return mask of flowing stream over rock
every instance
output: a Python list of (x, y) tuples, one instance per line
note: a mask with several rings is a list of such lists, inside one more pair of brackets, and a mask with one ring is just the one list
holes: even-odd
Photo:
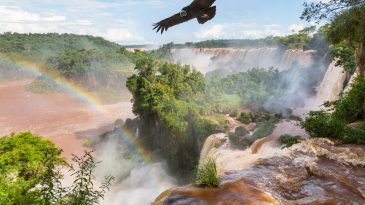
[[(271, 135), (255, 141), (250, 147), (244, 150), (238, 150), (233, 148), (226, 133), (218, 133), (208, 137), (201, 152), (200, 164), (210, 157), (216, 161), (217, 169), (221, 182), (217, 188), (211, 189), (198, 188), (192, 185), (170, 189), (162, 193), (156, 200), (154, 204), (165, 204), (172, 205), (189, 204), (208, 205), (243, 204), (289, 204), (311, 205), (324, 204), (352, 204), (356, 205), (365, 204), (365, 147), (354, 145), (337, 145), (326, 139), (314, 139), (306, 140), (289, 148), (282, 149), (276, 140), (283, 134), (307, 136), (305, 132), (296, 126), (294, 121), (280, 121)], [(214, 61), (215, 69), (226, 60), (225, 65), (231, 65), (229, 72), (237, 72), (233, 64), (226, 63), (234, 56), (240, 56), (240, 63), (244, 63), (249, 67), (256, 66), (260, 67), (277, 66), (282, 70), (286, 70), (296, 65), (308, 66), (312, 64), (311, 55), (312, 51), (303, 52), (297, 51), (282, 51), (272, 48), (264, 48), (260, 49), (196, 49), (191, 52), (183, 49), (175, 52), (175, 56), (180, 55), (181, 63), (188, 63), (181, 56), (193, 54), (198, 51), (200, 58), (210, 59), (210, 63), (204, 63), (210, 67)], [(302, 115), (311, 110), (318, 110), (322, 102), (337, 100), (340, 94), (344, 89), (344, 83), (347, 77), (342, 68), (337, 66), (335, 60), (329, 64), (322, 81), (318, 86), (317, 94), (307, 99), (304, 107), (297, 107), (293, 112)], [(201, 67), (203, 72), (210, 72), (206, 68)], [(214, 60), (217, 56), (221, 57)]]

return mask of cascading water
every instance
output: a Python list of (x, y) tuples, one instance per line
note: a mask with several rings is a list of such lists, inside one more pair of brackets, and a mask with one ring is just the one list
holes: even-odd
[[(270, 136), (256, 141), (253, 145), (245, 150), (232, 149), (227, 135), (223, 133), (209, 136), (202, 150), (200, 164), (208, 158), (216, 159), (217, 171), (221, 179), (220, 187), (213, 189), (206, 189), (188, 186), (168, 190), (157, 198), (155, 204), (207, 204), (211, 205), (234, 204), (302, 204), (310, 205), (321, 204), (365, 204), (365, 149), (359, 146), (351, 145), (339, 146), (326, 139), (313, 139), (304, 141), (288, 149), (281, 149), (277, 142), (278, 137), (283, 134), (300, 135), (305, 136), (304, 132), (292, 123), (283, 121), (278, 124)], [(279, 55), (275, 49), (261, 48), (263, 49), (202, 49), (193, 51), (206, 56), (211, 55), (209, 66), (213, 64), (219, 67), (219, 63), (233, 66), (228, 62), (234, 57), (239, 57), (241, 61), (251, 66), (265, 67), (265, 60), (280, 56), (279, 60), (271, 61), (270, 64), (279, 67), (283, 70), (288, 69), (295, 65), (310, 66), (312, 63), (311, 52), (286, 51)], [(310, 110), (317, 109), (325, 101), (337, 100), (344, 89), (344, 83), (347, 77), (342, 68), (336, 65), (336, 61), (332, 61), (328, 67), (316, 95), (306, 101), (304, 108), (298, 108), (294, 110), (295, 114), (305, 114)]]
[(267, 68), (272, 67), (277, 68), (280, 70), (287, 70), (295, 66), (306, 67), (310, 66), (313, 63), (312, 58), (313, 51), (284, 50), (277, 48), (268, 48), (231, 49), (233, 48), (212, 48), (190, 49), (176, 49), (172, 50), (174, 60), (185, 64), (192, 65), (200, 71), (206, 73), (218, 69), (225, 69), (228, 73), (245, 71), (252, 68)]
[(336, 62), (335, 60), (330, 63), (328, 67), (323, 79), (315, 96), (306, 100), (304, 107), (295, 109), (294, 113), (298, 115), (304, 115), (311, 110), (319, 110), (322, 104), (327, 101), (334, 101), (338, 99), (341, 93), (344, 89), (344, 84), (346, 80), (346, 74), (341, 66), (336, 66)]
[(294, 204), (301, 205), (334, 204), (365, 204), (365, 151), (364, 147), (356, 146), (335, 146), (333, 142), (325, 139), (311, 139), (296, 145), (289, 149), (281, 150), (281, 154), (270, 157), (257, 159), (253, 161), (249, 158), (230, 158), (237, 164), (247, 164), (247, 161), (252, 161), (250, 166), (223, 173), (221, 171), (221, 185), (214, 189), (207, 189), (190, 186), (181, 187), (168, 190), (159, 196), (153, 204), (157, 205), (162, 204), (170, 205), (174, 204), (200, 204), (219, 205), (242, 204), (254, 205), (259, 204), (268, 204), (272, 205), (279, 204), (290, 205)]
[(344, 85), (344, 83), (346, 79), (346, 74), (341, 66), (336, 66), (336, 61), (333, 61), (329, 66), (322, 82), (320, 85), (318, 92), (316, 96), (316, 101), (320, 102), (337, 100), (339, 98), (339, 94), (343, 91)]

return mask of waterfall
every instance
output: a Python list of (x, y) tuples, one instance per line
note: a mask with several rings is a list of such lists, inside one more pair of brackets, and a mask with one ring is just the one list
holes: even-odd
[(231, 73), (238, 72), (242, 72), (255, 67), (258, 68), (267, 68), (272, 67), (277, 68), (282, 71), (295, 67), (309, 67), (313, 62), (312, 57), (313, 51), (285, 50), (278, 48), (262, 47), (264, 48), (249, 48), (245, 49), (225, 48), (210, 48), (190, 49), (186, 48), (182, 49), (173, 49), (172, 52), (174, 61), (193, 66), (203, 73), (207, 73), (217, 69), (223, 69)]
[(317, 103), (318, 102), (333, 101), (338, 99), (340, 94), (343, 90), (344, 83), (346, 79), (346, 74), (341, 66), (336, 66), (336, 61), (333, 61), (329, 66), (320, 86), (316, 96)]
[(295, 122), (291, 121), (283, 121), (276, 125), (276, 127), (271, 135), (265, 138), (258, 140), (250, 147), (244, 150), (240, 150), (232, 149), (227, 134), (221, 133), (212, 135), (207, 138), (202, 149), (199, 163), (202, 164), (206, 159), (211, 158), (216, 161), (217, 169), (218, 174), (221, 175), (228, 171), (245, 169), (255, 164), (259, 159), (282, 155), (284, 153), (278, 144), (277, 146), (277, 140), (282, 134), (300, 135), (304, 136), (305, 134), (304, 130), (301, 129), (295, 125)]
[(222, 143), (225, 137), (225, 135), (224, 133), (220, 133), (218, 134), (214, 134), (208, 137), (205, 142), (201, 151), (200, 156), (199, 164), (200, 164), (204, 163), (206, 159), (210, 156), (210, 152), (219, 147)]
[(341, 93), (344, 89), (344, 83), (346, 80), (346, 74), (341, 66), (336, 66), (336, 60), (334, 60), (329, 65), (321, 83), (319, 86), (317, 93), (314, 97), (307, 99), (304, 107), (298, 108), (293, 111), (297, 115), (303, 115), (307, 114), (310, 110), (319, 110), (322, 104), (327, 101), (333, 101), (338, 100)]

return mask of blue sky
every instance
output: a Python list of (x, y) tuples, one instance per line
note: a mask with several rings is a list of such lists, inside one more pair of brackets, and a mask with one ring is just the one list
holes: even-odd
[(309, 24), (299, 19), (305, 0), (217, 0), (215, 4), (217, 8), (217, 14), (215, 18), (203, 25), (199, 25), (196, 20), (171, 28), (164, 35), (156, 34), (152, 29), (152, 24), (177, 12), (192, 1), (190, 0), (59, 0), (0, 0), (0, 32), (41, 33), (53, 32), (64, 33), (87, 34), (99, 36), (123, 44), (159, 44), (173, 41), (177, 42), (196, 41), (221, 38), (225, 39), (240, 38), (254, 39), (272, 35), (283, 35), (293, 33)]

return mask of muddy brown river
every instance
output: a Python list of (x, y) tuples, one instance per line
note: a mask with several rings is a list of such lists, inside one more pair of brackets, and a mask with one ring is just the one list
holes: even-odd
[(0, 135), (3, 136), (15, 132), (30, 131), (45, 137), (53, 141), (56, 145), (64, 150), (64, 156), (69, 157), (73, 154), (82, 154), (85, 149), (82, 137), (87, 133), (87, 135), (97, 135), (112, 129), (114, 121), (119, 118), (124, 119), (133, 117), (131, 110), (133, 105), (129, 102), (121, 102), (114, 104), (101, 106), (109, 114), (100, 113), (71, 95), (71, 94), (60, 92), (56, 93), (38, 94), (27, 91), (27, 87), (33, 79), (8, 82), (0, 85)]

